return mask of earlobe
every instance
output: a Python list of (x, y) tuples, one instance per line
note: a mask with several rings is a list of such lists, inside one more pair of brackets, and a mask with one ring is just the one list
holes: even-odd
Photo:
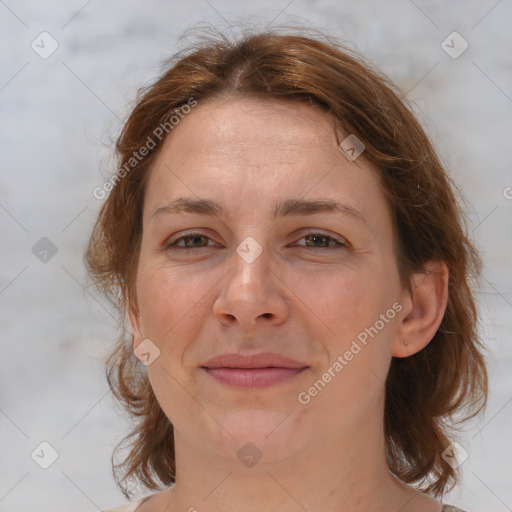
[(439, 261), (429, 263), (423, 272), (417, 272), (411, 276), (411, 293), (404, 291), (409, 303), (408, 307), (403, 309), (403, 315), (400, 319), (397, 328), (397, 335), (392, 346), (392, 356), (397, 357), (407, 357), (420, 351), (432, 340), (440, 325), (444, 316), (448, 299), (448, 285), (449, 271), (445, 262)]

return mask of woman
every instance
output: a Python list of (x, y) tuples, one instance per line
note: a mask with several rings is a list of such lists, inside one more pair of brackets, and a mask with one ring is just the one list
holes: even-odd
[(453, 442), (452, 414), (473, 416), (483, 409), (487, 395), (487, 373), (476, 329), (476, 309), (469, 279), (479, 273), (480, 260), (468, 238), (453, 187), (425, 133), (393, 86), (367, 63), (331, 39), (273, 32), (248, 35), (237, 43), (212, 38), (180, 55), (155, 83), (142, 92), (118, 140), (119, 170), (98, 193), (110, 192), (101, 209), (85, 255), (89, 273), (129, 322), (129, 337), (123, 330), (108, 362), (108, 379), (113, 392), (136, 421), (128, 440), (130, 450), (114, 468), (118, 485), (129, 498), (128, 481), (138, 481), (153, 492), (138, 502), (112, 510), (145, 512), (189, 510), (207, 511), (316, 510), (431, 512), (460, 510), (442, 503), (442, 495), (457, 482), (458, 467), (465, 457)]

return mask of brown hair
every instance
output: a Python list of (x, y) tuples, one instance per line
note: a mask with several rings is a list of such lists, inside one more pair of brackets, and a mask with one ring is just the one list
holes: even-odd
[[(214, 35), (194, 44), (171, 59), (168, 69), (150, 86), (139, 91), (136, 103), (117, 141), (119, 168), (111, 192), (101, 207), (85, 256), (86, 266), (96, 285), (116, 306), (121, 316), (120, 336), (107, 361), (107, 379), (116, 398), (135, 421), (133, 429), (124, 441), (131, 451), (117, 465), (112, 456), (114, 477), (127, 498), (131, 494), (126, 483), (137, 479), (149, 489), (174, 483), (175, 467), (173, 427), (157, 402), (142, 365), (133, 353), (125, 323), (128, 306), (136, 304), (135, 284), (142, 231), (142, 210), (146, 181), (161, 144), (135, 164), (131, 159), (157, 130), (192, 99), (199, 102), (221, 94), (237, 94), (269, 99), (288, 99), (319, 106), (333, 114), (345, 134), (355, 134), (365, 145), (364, 157), (378, 166), (383, 189), (392, 207), (397, 238), (397, 262), (404, 285), (409, 286), (411, 272), (423, 270), (430, 260), (443, 260), (449, 268), (449, 298), (444, 318), (432, 341), (421, 352), (406, 358), (393, 358), (387, 376), (384, 420), (388, 468), (403, 482), (416, 484), (420, 490), (438, 496), (451, 489), (458, 479), (458, 473), (440, 456), (450, 443), (457, 424), (476, 415), (484, 408), (487, 398), (487, 374), (483, 355), (484, 349), (478, 337), (476, 304), (469, 281), (480, 276), (481, 261), (467, 234), (464, 216), (455, 193), (460, 194), (446, 173), (431, 143), (397, 88), (360, 56), (326, 35), (281, 34), (275, 31), (247, 34), (234, 42)], [(454, 421), (455, 413), (462, 419)]]

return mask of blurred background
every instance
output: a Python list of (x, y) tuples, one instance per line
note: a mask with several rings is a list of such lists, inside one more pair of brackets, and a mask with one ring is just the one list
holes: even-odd
[(117, 332), (117, 320), (110, 306), (87, 286), (82, 257), (100, 202), (92, 193), (113, 172), (112, 145), (134, 101), (137, 89), (157, 78), (164, 60), (183, 47), (182, 33), (205, 22), (234, 35), (241, 23), (259, 30), (285, 24), (313, 26), (341, 39), (367, 56), (398, 85), (414, 107), (454, 179), (467, 198), (466, 211), (470, 230), (484, 258), (483, 278), (478, 293), (481, 315), (480, 327), (490, 354), (491, 392), (486, 414), (468, 424), (459, 442), (469, 457), (461, 466), (463, 481), (444, 501), (473, 512), (512, 511), (510, 426), (512, 418), (512, 353), (510, 346), (512, 319), (512, 60), (511, 0), (415, 1), (264, 0), (256, 3), (238, 0), (145, 1), (119, 0), (28, 1), (0, 0), (0, 156), (0, 228), (2, 233), (0, 276), (1, 365), (0, 382), (0, 511), (98, 511), (126, 501), (112, 479), (110, 461), (113, 448), (128, 431), (128, 421), (115, 407), (104, 376), (103, 358)]

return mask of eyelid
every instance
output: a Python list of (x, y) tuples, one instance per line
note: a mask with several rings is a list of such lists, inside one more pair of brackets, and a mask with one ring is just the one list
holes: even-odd
[[(174, 235), (166, 239), (162, 244), (164, 248), (166, 248), (182, 240), (182, 239), (194, 236), (201, 236), (213, 241), (211, 237), (208, 235), (197, 230), (202, 228), (198, 228), (189, 232), (179, 233), (178, 237), (174, 238)], [(179, 248), (188, 249), (190, 248), (185, 247), (177, 246)]]
[[(338, 235), (336, 236), (326, 233), (319, 229), (311, 228), (303, 228), (308, 231), (303, 231), (294, 236), (295, 239), (300, 233), (301, 235), (297, 241), (302, 239), (309, 235), (318, 235), (330, 239), (329, 243), (334, 242), (334, 245), (326, 247), (308, 247), (304, 244), (297, 244), (301, 247), (312, 250), (326, 250), (340, 248), (346, 248), (350, 246), (349, 242), (345, 238)], [(203, 249), (212, 246), (208, 245), (201, 247), (188, 247), (176, 245), (175, 244), (186, 238), (194, 236), (200, 236), (206, 238), (210, 241), (213, 241), (211, 237), (197, 230), (183, 233), (172, 241), (172, 236), (163, 243), (163, 248), (167, 250), (172, 246), (178, 250), (191, 250)]]
[(305, 247), (309, 249), (333, 249), (337, 247), (348, 247), (348, 243), (345, 238), (338, 235), (334, 235), (317, 230), (309, 228), (309, 230), (302, 233), (300, 237), (297, 241), (302, 239), (309, 235), (315, 235), (328, 238), (337, 244), (326, 248), (319, 247), (315, 248), (316, 247), (308, 247), (302, 244), (298, 244), (302, 247)]

